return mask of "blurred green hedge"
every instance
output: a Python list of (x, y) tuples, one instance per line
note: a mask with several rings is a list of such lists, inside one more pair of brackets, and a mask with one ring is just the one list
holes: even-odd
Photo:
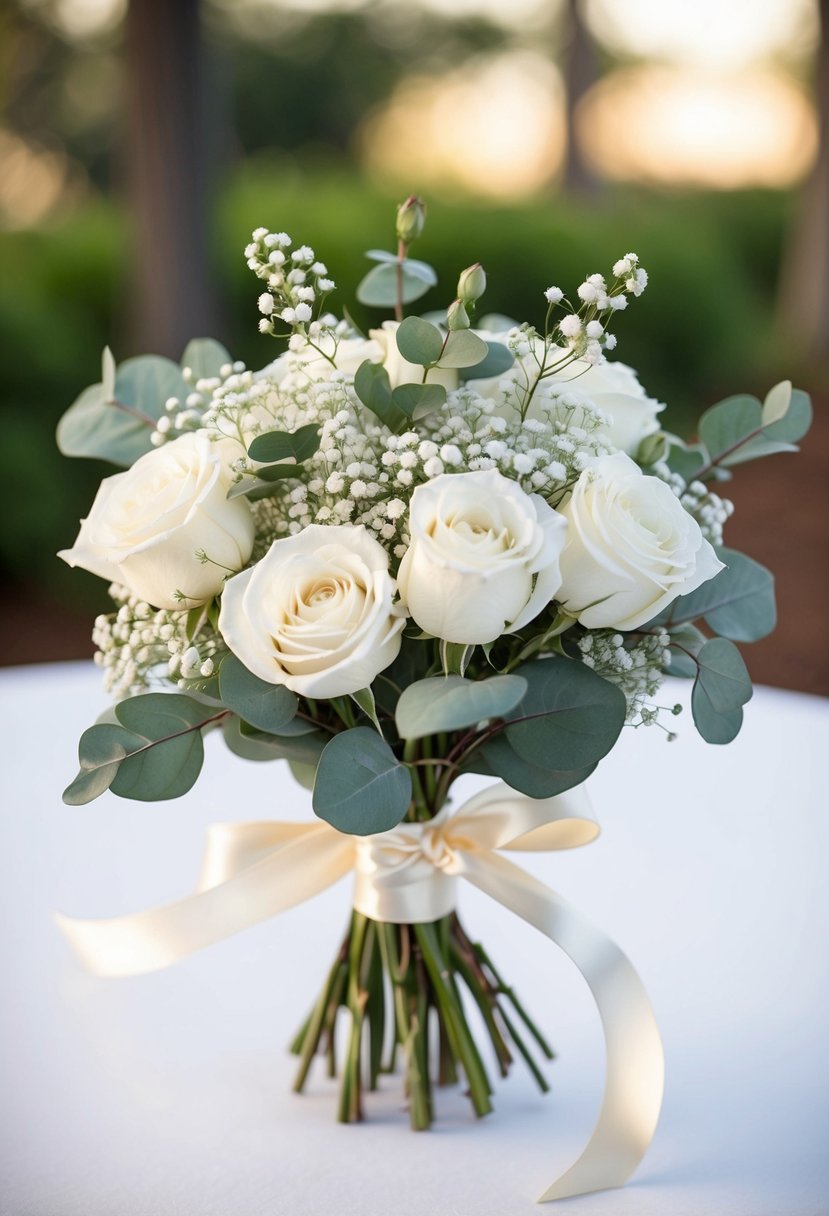
[[(442, 284), (421, 302), (425, 311), (450, 302), (458, 270), (476, 260), (484, 262), (490, 283), (483, 307), (527, 320), (541, 321), (544, 289), (555, 282), (571, 292), (586, 273), (607, 270), (616, 258), (633, 248), (651, 274), (650, 288), (618, 322), (618, 357), (636, 366), (649, 392), (668, 403), (667, 425), (687, 434), (704, 406), (734, 390), (764, 390), (780, 375), (788, 354), (776, 340), (772, 324), (774, 289), (787, 209), (786, 196), (769, 193), (689, 196), (610, 192), (591, 204), (555, 197), (509, 208), (456, 200), (432, 201), (426, 233), (414, 252), (437, 266)], [(54, 429), (59, 416), (85, 386), (99, 378), (101, 348), (109, 342), (119, 360), (139, 352), (130, 348), (125, 305), (128, 227), (116, 205), (97, 201), (44, 231), (0, 234), (0, 343), (4, 352), (0, 374), (0, 414), (3, 426), (0, 473), (10, 502), (17, 503), (13, 522), (3, 529), (0, 568), (7, 584), (23, 579), (70, 603), (103, 603), (98, 581), (68, 570), (53, 556), (57, 548), (71, 543), (105, 468), (92, 462), (65, 460), (54, 449)], [(211, 254), (224, 320), (222, 338), (234, 355), (257, 367), (274, 357), (277, 347), (257, 333), (257, 283), (245, 266), (242, 251), (252, 229), (259, 225), (288, 230), (297, 241), (311, 244), (338, 284), (333, 306), (352, 303), (356, 284), (369, 266), (361, 254), (368, 247), (392, 248), (394, 199), (347, 173), (248, 161), (227, 181), (215, 208)], [(356, 305), (352, 314), (361, 325), (378, 319)]]

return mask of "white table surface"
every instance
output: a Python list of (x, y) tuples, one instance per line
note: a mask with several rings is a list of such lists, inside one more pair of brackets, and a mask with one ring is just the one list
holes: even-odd
[[(75, 772), (76, 738), (106, 704), (98, 673), (87, 663), (0, 672), (3, 759), (2, 874), (2, 1147), (0, 1151), (0, 1211), (6, 1216), (513, 1216), (533, 1211), (533, 1200), (576, 1156), (589, 1136), (601, 1093), (603, 1058), (599, 1022), (583, 981), (557, 949), (477, 891), (463, 891), (461, 909), (467, 924), (519, 989), (558, 1049), (551, 1095), (540, 1097), (520, 1068), (497, 1086), (495, 1114), (475, 1123), (460, 1096), (439, 1092), (437, 1128), (417, 1136), (408, 1130), (397, 1077), (367, 1099), (369, 1123), (346, 1127), (336, 1124), (334, 1084), (315, 1072), (306, 1096), (289, 1093), (294, 1063), (284, 1047), (317, 990), (348, 916), (348, 879), (315, 901), (158, 974), (127, 980), (95, 980), (81, 970), (53, 925), (52, 912), (105, 916), (139, 909), (186, 893), (195, 879), (205, 825), (218, 819), (307, 816), (308, 800), (279, 764), (247, 765), (228, 754), (218, 736), (208, 739), (205, 771), (194, 792), (175, 802), (139, 805), (106, 795), (86, 808), (63, 807), (59, 793)], [(652, 996), (667, 1050), (667, 1091), (662, 1120), (648, 1157), (626, 1189), (567, 1201), (541, 1210), (585, 1216), (813, 1216), (829, 1213), (829, 971), (827, 964), (829, 825), (829, 701), (759, 688), (738, 741), (726, 748), (706, 747), (683, 716), (673, 745), (657, 729), (630, 731), (589, 783), (604, 832), (597, 843), (578, 851), (520, 859), (612, 934), (635, 962)]]

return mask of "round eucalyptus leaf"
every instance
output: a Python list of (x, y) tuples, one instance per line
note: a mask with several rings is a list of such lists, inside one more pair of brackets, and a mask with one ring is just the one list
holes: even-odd
[(357, 835), (367, 835), (389, 830), (402, 821), (411, 800), (412, 787), (410, 771), (397, 760), (388, 744), (370, 727), (356, 727), (334, 736), (323, 750), (317, 770), (313, 795), (313, 808), (316, 814), (341, 832)]
[(440, 357), (444, 341), (444, 336), (439, 329), (427, 321), (417, 316), (408, 316), (400, 323), (395, 336), (398, 349), (403, 358), (412, 364), (429, 365), (436, 363)]
[(266, 732), (274, 732), (286, 727), (296, 715), (298, 700), (295, 694), (283, 685), (268, 683), (250, 672), (234, 654), (224, 656), (219, 669), (219, 690), (222, 703), (245, 721)]
[(404, 689), (397, 703), (395, 719), (399, 735), (404, 739), (420, 738), (435, 733), (452, 731), (494, 718), (504, 717), (519, 704), (527, 691), (527, 681), (516, 675), (498, 675), (475, 681), (456, 675), (429, 677), (417, 682)]

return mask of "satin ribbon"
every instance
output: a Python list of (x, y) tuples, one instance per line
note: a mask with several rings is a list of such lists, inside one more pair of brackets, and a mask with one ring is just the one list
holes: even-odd
[(356, 872), (354, 907), (372, 919), (394, 923), (431, 922), (455, 908), (457, 879), (465, 879), (535, 927), (569, 955), (588, 984), (600, 1014), (606, 1045), (606, 1082), (599, 1116), (586, 1148), (576, 1162), (540, 1196), (539, 1203), (623, 1185), (637, 1167), (652, 1138), (658, 1118), (663, 1090), (663, 1052), (657, 1025), (641, 980), (622, 951), (560, 896), (500, 854), (500, 850), (536, 852), (566, 849), (589, 843), (599, 834), (585, 791), (580, 787), (552, 799), (532, 800), (500, 784), (476, 795), (451, 816), (446, 809), (428, 823), (402, 825), (389, 832), (367, 837), (345, 836), (323, 822), (309, 824), (266, 822), (216, 824), (210, 827), (197, 892), (167, 906), (108, 920), (58, 919), (61, 928), (88, 969), (99, 976), (128, 976), (157, 970), (315, 896), (350, 871)]

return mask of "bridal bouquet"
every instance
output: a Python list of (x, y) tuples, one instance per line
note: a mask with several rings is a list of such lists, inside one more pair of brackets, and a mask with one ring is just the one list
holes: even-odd
[[(454, 909), (453, 878), (462, 873), (554, 937), (527, 875), (522, 896), (506, 890), (519, 871), (492, 850), (582, 844), (594, 834), (580, 787), (627, 726), (663, 728), (670, 740), (678, 707), (656, 701), (665, 674), (691, 678), (693, 723), (708, 743), (725, 744), (737, 735), (752, 687), (737, 646), (768, 634), (775, 622), (772, 575), (722, 542), (732, 504), (719, 493), (741, 462), (792, 449), (810, 425), (809, 399), (784, 381), (765, 397), (735, 396), (707, 410), (691, 445), (660, 430), (659, 410), (631, 368), (607, 357), (617, 344), (613, 326), (646, 288), (648, 275), (633, 252), (603, 273), (590, 273), (571, 296), (541, 281), (531, 307), (539, 326), (479, 313), (487, 278), (480, 263), (463, 269), (448, 307), (421, 316), (408, 309), (438, 282), (431, 266), (409, 255), (426, 222), (423, 203), (411, 197), (398, 209), (394, 251), (373, 250), (357, 299), (386, 317), (366, 334), (328, 308), (335, 283), (313, 249), (283, 233), (257, 228), (244, 254), (259, 283), (260, 332), (287, 340), (287, 348), (260, 371), (249, 371), (213, 340), (191, 342), (180, 367), (163, 358), (103, 359), (102, 382), (86, 390), (62, 419), (57, 438), (66, 455), (103, 458), (125, 469), (104, 480), (66, 560), (108, 580), (115, 610), (95, 620), (96, 657), (118, 702), (80, 740), (80, 771), (63, 798), (76, 806), (104, 793), (145, 800), (174, 798), (191, 789), (203, 765), (203, 735), (220, 730), (230, 750), (254, 762), (284, 761), (309, 791), (316, 820), (303, 825), (236, 824), (232, 844), (218, 842), (195, 902), (237, 891), (224, 906), (182, 902), (164, 922), (132, 918), (124, 933), (87, 938), (73, 921), (80, 947), (98, 970), (119, 975), (160, 965), (311, 894), (299, 876), (313, 848), (325, 851), (313, 890), (356, 868), (355, 911), (318, 1000), (294, 1041), (301, 1088), (317, 1053), (342, 1077), (340, 1119), (361, 1119), (364, 1093), (401, 1057), (412, 1127), (425, 1129), (433, 1118), (433, 1084), (464, 1080), (476, 1115), (490, 1111), (492, 1088), (473, 1026), (485, 1032), (502, 1075), (517, 1053), (546, 1089), (538, 1058), (552, 1055), (545, 1039), (490, 955), (463, 927)], [(453, 783), (470, 772), (505, 782), (449, 816)], [(265, 884), (263, 866), (281, 857), (278, 882)], [(348, 1014), (345, 1054), (335, 1029), (343, 1010)]]

